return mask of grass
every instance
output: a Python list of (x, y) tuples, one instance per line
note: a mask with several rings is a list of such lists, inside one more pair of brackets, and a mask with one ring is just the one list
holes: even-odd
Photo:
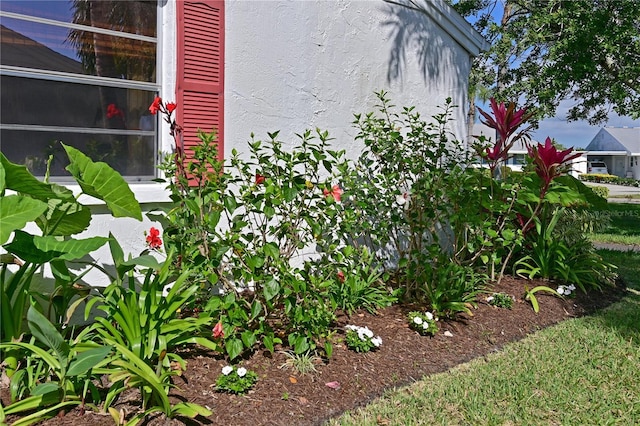
[(407, 388), (390, 392), (378, 401), (364, 408), (331, 421), (329, 425), (455, 425), (459, 424), (510, 425), (556, 424), (571, 425), (596, 424), (640, 424), (640, 381), (637, 376), (640, 369), (640, 253), (599, 250), (605, 261), (618, 265), (618, 272), (630, 290), (623, 300), (589, 317), (568, 320), (508, 346), (502, 351), (460, 366), (446, 373), (430, 376)]
[(601, 213), (606, 214), (610, 219), (610, 224), (606, 229), (599, 233), (589, 234), (592, 241), (600, 243), (611, 243), (631, 245), (636, 244), (640, 244), (640, 204), (620, 203), (609, 203), (609, 210)]

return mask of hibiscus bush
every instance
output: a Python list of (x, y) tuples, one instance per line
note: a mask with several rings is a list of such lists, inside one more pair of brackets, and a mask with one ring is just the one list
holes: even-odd
[[(203, 309), (209, 315), (220, 320), (224, 331), (224, 349), (231, 359), (259, 344), (273, 352), (275, 344), (284, 343), (293, 347), (297, 354), (317, 349), (319, 342), (327, 355), (331, 353), (330, 327), (334, 320), (336, 307), (344, 305), (344, 298), (352, 296), (357, 308), (388, 305), (394, 299), (380, 282), (377, 271), (360, 268), (361, 259), (356, 252), (345, 249), (339, 225), (345, 221), (344, 191), (340, 176), (348, 167), (342, 151), (332, 150), (327, 131), (307, 131), (299, 135), (296, 142), (286, 144), (280, 140), (278, 132), (270, 133), (266, 140), (250, 139), (246, 152), (233, 151), (227, 165), (218, 160), (214, 134), (199, 133), (200, 142), (187, 159), (180, 145), (181, 131), (167, 105), (160, 101), (158, 109), (170, 124), (176, 143), (176, 151), (162, 166), (175, 205), (165, 213), (166, 244), (178, 252), (177, 270), (188, 269), (200, 284)], [(343, 283), (337, 278), (341, 268), (345, 271), (354, 294), (336, 291)]]

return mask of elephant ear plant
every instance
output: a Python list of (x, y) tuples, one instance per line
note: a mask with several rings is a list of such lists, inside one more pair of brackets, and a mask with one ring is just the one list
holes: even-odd
[[(52, 303), (59, 318), (65, 315), (71, 299), (77, 294), (86, 297), (89, 289), (76, 283), (80, 279), (67, 268), (67, 262), (76, 261), (104, 245), (110, 239), (106, 237), (93, 237), (80, 239), (73, 236), (87, 229), (91, 220), (91, 213), (88, 207), (80, 203), (71, 191), (63, 186), (38, 180), (23, 166), (12, 163), (0, 152), (0, 214), (2, 221), (0, 232), (0, 243), (6, 252), (3, 256), (0, 274), (1, 323), (0, 332), (0, 342), (19, 342), (22, 337), (26, 306), (31, 295)], [(81, 188), (81, 193), (103, 200), (114, 217), (129, 217), (142, 220), (140, 206), (124, 179), (105, 163), (94, 162), (75, 148), (62, 144), (69, 159), (67, 169)], [(55, 288), (51, 295), (33, 293), (31, 286), (35, 276), (40, 273), (45, 265), (49, 266), (55, 279)], [(17, 366), (19, 352), (12, 346), (1, 353), (7, 374), (12, 375)], [(34, 221), (40, 231), (38, 236), (27, 232), (22, 228)]]

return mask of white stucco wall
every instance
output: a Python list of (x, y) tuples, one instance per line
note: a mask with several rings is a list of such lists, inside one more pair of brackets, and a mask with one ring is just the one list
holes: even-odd
[[(376, 102), (375, 91), (386, 90), (396, 106), (414, 106), (426, 118), (438, 112), (448, 96), (457, 104), (450, 130), (461, 140), (466, 133), (467, 86), (470, 64), (470, 50), (477, 49), (477, 37), (458, 15), (448, 13), (441, 0), (425, 0), (425, 8), (436, 15), (439, 27), (433, 17), (379, 0), (275, 1), (228, 0), (225, 4), (225, 156), (234, 148), (242, 152), (252, 132), (259, 138), (266, 138), (266, 132), (281, 130), (281, 140), (294, 143), (298, 140), (292, 135), (317, 127), (329, 131), (337, 147), (346, 149), (350, 157), (356, 157), (360, 149), (354, 142), (353, 113), (371, 112)], [(146, 217), (143, 222), (128, 219), (112, 218), (101, 203), (83, 198), (95, 207), (91, 228), (78, 237), (114, 234), (127, 254), (137, 255), (145, 248), (144, 231), (159, 225)], [(176, 13), (174, 0), (161, 2), (159, 53), (161, 97), (174, 101), (176, 72)], [(136, 184), (131, 186), (146, 213), (169, 199), (162, 184)], [(172, 142), (167, 125), (161, 120), (160, 151), (171, 152)], [(101, 272), (87, 274), (86, 282), (96, 286), (109, 284)], [(107, 246), (91, 256), (102, 263), (112, 264)], [(456, 42), (447, 31), (460, 35)]]
[(239, 1), (226, 2), (225, 81), (225, 155), (235, 148), (242, 151), (252, 131), (260, 138), (266, 137), (266, 131), (281, 130), (281, 140), (295, 142), (294, 134), (317, 127), (329, 131), (338, 146), (353, 156), (360, 151), (354, 143), (353, 113), (370, 112), (376, 103), (375, 91), (386, 90), (394, 104), (401, 106), (415, 106), (426, 118), (436, 113), (448, 96), (460, 107), (456, 111), (451, 129), (460, 139), (465, 133), (465, 118), (470, 55), (426, 14), (378, 0), (294, 1)]

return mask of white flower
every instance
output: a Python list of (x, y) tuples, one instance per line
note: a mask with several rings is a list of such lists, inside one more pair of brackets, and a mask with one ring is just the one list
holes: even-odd
[(239, 369), (238, 367), (237, 373), (239, 377), (244, 377), (246, 375), (247, 371), (245, 368), (241, 367)]
[(564, 286), (559, 286), (557, 289), (558, 294), (563, 295), (565, 291)]
[(233, 367), (229, 366), (226, 366), (222, 368), (222, 374), (226, 376), (227, 375), (228, 375), (233, 371)]
[(422, 318), (421, 318), (417, 316), (415, 318), (414, 316), (413, 322), (418, 325), (423, 324), (423, 322)]
[(572, 284), (568, 286), (569, 290), (573, 291), (577, 290), (576, 289), (575, 285)]
[(373, 338), (374, 334), (368, 327), (365, 327), (361, 329), (363, 334), (367, 337), (369, 338)]
[(360, 328), (359, 327), (354, 325), (346, 325), (345, 328), (349, 330), (356, 331)]
[(490, 302), (494, 300), (494, 297), (492, 296), (488, 296), (486, 299), (487, 302)]
[(376, 347), (377, 347), (381, 346), (382, 342), (382, 340), (380, 336), (378, 336), (376, 337), (371, 339), (371, 343)]
[(429, 327), (429, 323), (427, 322), (425, 322), (422, 324), (423, 328), (423, 329), (427, 330)]
[(428, 320), (433, 320), (434, 317), (432, 313), (427, 311), (426, 313), (425, 311), (425, 315)]

